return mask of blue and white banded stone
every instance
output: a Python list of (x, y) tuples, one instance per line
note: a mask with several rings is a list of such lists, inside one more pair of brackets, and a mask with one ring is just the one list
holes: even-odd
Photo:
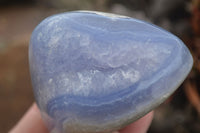
[(51, 132), (58, 133), (110, 133), (123, 127), (133, 122), (147, 113), (163, 102), (166, 98), (170, 96), (186, 77), (191, 69), (193, 62), (192, 56), (187, 48), (180, 39), (168, 32), (154, 25), (133, 18), (105, 13), (86, 11), (76, 11), (55, 15), (47, 18), (36, 27), (32, 34), (29, 50), (29, 59), (32, 82), (37, 103), (41, 111), (43, 118)]

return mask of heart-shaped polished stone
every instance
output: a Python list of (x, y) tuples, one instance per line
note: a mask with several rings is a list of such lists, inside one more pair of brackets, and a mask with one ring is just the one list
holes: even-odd
[(39, 24), (34, 31), (31, 38), (29, 50), (29, 57), (32, 82), (37, 103), (42, 114), (43, 118), (51, 131), (57, 133), (110, 133), (121, 128), (143, 116), (164, 101), (184, 80), (192, 67), (193, 61), (191, 54), (180, 39), (168, 32), (154, 25), (132, 18), (105, 13), (85, 11), (76, 11), (52, 16), (46, 19)]

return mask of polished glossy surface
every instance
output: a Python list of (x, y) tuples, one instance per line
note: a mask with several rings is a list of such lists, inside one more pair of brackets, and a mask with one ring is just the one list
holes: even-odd
[(70, 133), (109, 133), (123, 127), (141, 117), (164, 101), (183, 81), (191, 69), (193, 62), (191, 54), (181, 40), (170, 33), (154, 25), (132, 18), (97, 12), (80, 11), (55, 15), (46, 19), (39, 24), (34, 31), (31, 38), (29, 50), (29, 59), (32, 82), (37, 103), (41, 111), (43, 117), (51, 132)]

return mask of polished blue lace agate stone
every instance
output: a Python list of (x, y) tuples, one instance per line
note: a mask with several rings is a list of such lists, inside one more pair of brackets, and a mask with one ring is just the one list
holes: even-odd
[(34, 30), (30, 41), (29, 54), (30, 70), (35, 97), (43, 118), (49, 129), (53, 133), (110, 133), (121, 128), (133, 122), (147, 113), (163, 102), (166, 98), (170, 96), (186, 77), (191, 69), (193, 62), (192, 56), (187, 48), (180, 39), (168, 32), (152, 24), (128, 17), (105, 13), (86, 11), (76, 11), (55, 15), (50, 17), (41, 22)]

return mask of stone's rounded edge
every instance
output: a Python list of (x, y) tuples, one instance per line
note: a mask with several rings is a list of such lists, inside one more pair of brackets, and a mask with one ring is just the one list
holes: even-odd
[(184, 58), (183, 59), (182, 62), (184, 66), (183, 67), (187, 68), (184, 74), (183, 78), (180, 83), (180, 84), (186, 79), (187, 75), (191, 72), (194, 62), (194, 60), (189, 48), (186, 46), (186, 45), (180, 38), (173, 34), (171, 34), (175, 39), (178, 43), (176, 44), (179, 44), (181, 49), (182, 49), (182, 52), (180, 56)]
[(76, 11), (72, 11), (61, 13), (55, 14), (50, 16), (46, 18), (38, 24), (34, 30), (33, 31), (31, 36), (31, 40), (38, 30), (39, 29), (42, 27), (46, 27), (47, 26), (49, 22), (56, 20), (57, 21), (59, 19), (70, 19), (70, 17), (73, 17), (73, 13), (77, 15), (81, 15), (79, 16), (86, 15), (98, 15), (99, 17), (103, 17), (109, 19), (117, 19), (122, 20), (122, 19), (138, 23), (139, 24), (143, 24), (149, 27), (153, 28), (157, 30), (163, 34), (167, 35), (168, 36), (172, 36), (170, 35), (174, 36), (173, 34), (168, 31), (150, 22), (148, 22), (134, 18), (126, 16), (114, 14), (112, 13), (108, 13), (96, 11), (82, 10), (74, 10)]
[(109, 13), (97, 11), (81, 10), (76, 10), (78, 11), (71, 11), (74, 12), (87, 13), (95, 14), (98, 15), (111, 18), (125, 18), (129, 19), (132, 18), (127, 16), (115, 14), (113, 13)]
[(38, 34), (37, 31), (41, 28), (42, 30), (42, 28), (47, 26), (50, 21), (58, 20), (58, 18), (62, 18), (61, 14), (62, 15), (67, 14), (69, 13), (67, 12), (64, 13), (54, 14), (45, 18), (39, 23), (37, 25), (32, 32), (31, 36), (30, 41), (33, 39), (36, 39), (34, 37)]
[[(43, 28), (45, 27), (47, 28), (48, 23), (55, 20), (55, 21), (59, 19), (57, 18), (63, 19), (67, 19), (71, 20), (71, 18), (84, 15), (97, 15), (97, 16), (112, 20), (118, 19), (119, 20), (126, 20), (130, 22), (135, 22), (139, 24), (144, 24), (145, 26), (153, 28), (162, 33), (163, 35), (168, 36), (174, 36), (173, 34), (166, 30), (150, 22), (148, 22), (134, 18), (126, 16), (114, 14), (112, 13), (108, 13), (96, 11), (82, 10), (74, 10), (76, 11), (72, 11), (61, 13), (55, 14), (50, 16), (46, 18), (38, 24), (34, 30), (33, 29), (32, 35), (36, 35), (35, 34), (42, 26)], [(32, 38), (34, 36), (31, 36), (31, 40)], [(74, 16), (72, 15), (75, 14)], [(82, 26), (84, 26), (83, 24)], [(88, 28), (87, 26), (86, 28)]]

